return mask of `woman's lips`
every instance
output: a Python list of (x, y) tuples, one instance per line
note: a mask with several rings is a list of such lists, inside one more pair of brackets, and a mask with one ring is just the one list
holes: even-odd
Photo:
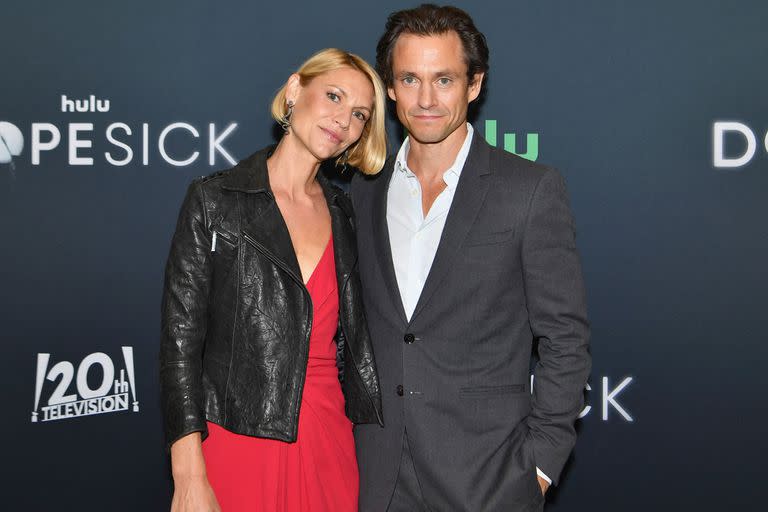
[(323, 128), (321, 128), (326, 134), (331, 141), (337, 144), (340, 143), (342, 139), (334, 132), (331, 130)]

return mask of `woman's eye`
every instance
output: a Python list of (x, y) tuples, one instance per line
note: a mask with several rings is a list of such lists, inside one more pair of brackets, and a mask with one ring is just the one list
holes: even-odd
[(328, 92), (327, 95), (328, 98), (332, 101), (336, 102), (339, 100), (339, 96), (336, 94), (332, 92)]
[(354, 116), (360, 120), (360, 121), (365, 122), (367, 121), (366, 115), (364, 113), (357, 111), (353, 113)]

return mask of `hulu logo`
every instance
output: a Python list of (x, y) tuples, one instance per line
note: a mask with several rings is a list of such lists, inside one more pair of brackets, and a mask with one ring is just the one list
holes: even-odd
[[(533, 161), (537, 160), (539, 153), (539, 134), (535, 133), (528, 133), (526, 136), (526, 149), (525, 153), (518, 153), (516, 143), (516, 134), (512, 133), (505, 133), (503, 136), (503, 149), (508, 152), (515, 154), (523, 158)], [(485, 121), (485, 138), (489, 145), (497, 147), (497, 121), (490, 119)]]

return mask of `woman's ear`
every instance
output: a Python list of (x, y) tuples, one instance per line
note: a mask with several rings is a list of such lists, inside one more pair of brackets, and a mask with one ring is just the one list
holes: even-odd
[(290, 75), (286, 83), (285, 94), (286, 101), (296, 103), (299, 96), (300, 96), (302, 88), (299, 75), (295, 73)]

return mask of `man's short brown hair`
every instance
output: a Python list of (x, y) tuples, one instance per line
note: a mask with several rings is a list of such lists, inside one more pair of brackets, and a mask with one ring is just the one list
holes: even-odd
[(384, 33), (377, 44), (376, 61), (376, 68), (387, 87), (391, 87), (393, 83), (392, 60), (392, 52), (395, 44), (401, 34), (413, 34), (419, 36), (441, 35), (452, 31), (456, 33), (461, 40), (467, 65), (467, 75), (468, 83), (473, 83), (475, 76), (479, 73), (487, 73), (489, 68), (488, 64), (489, 52), (485, 37), (476, 27), (472, 19), (464, 10), (451, 6), (439, 6), (432, 4), (423, 4), (415, 8), (398, 11), (388, 17)]

